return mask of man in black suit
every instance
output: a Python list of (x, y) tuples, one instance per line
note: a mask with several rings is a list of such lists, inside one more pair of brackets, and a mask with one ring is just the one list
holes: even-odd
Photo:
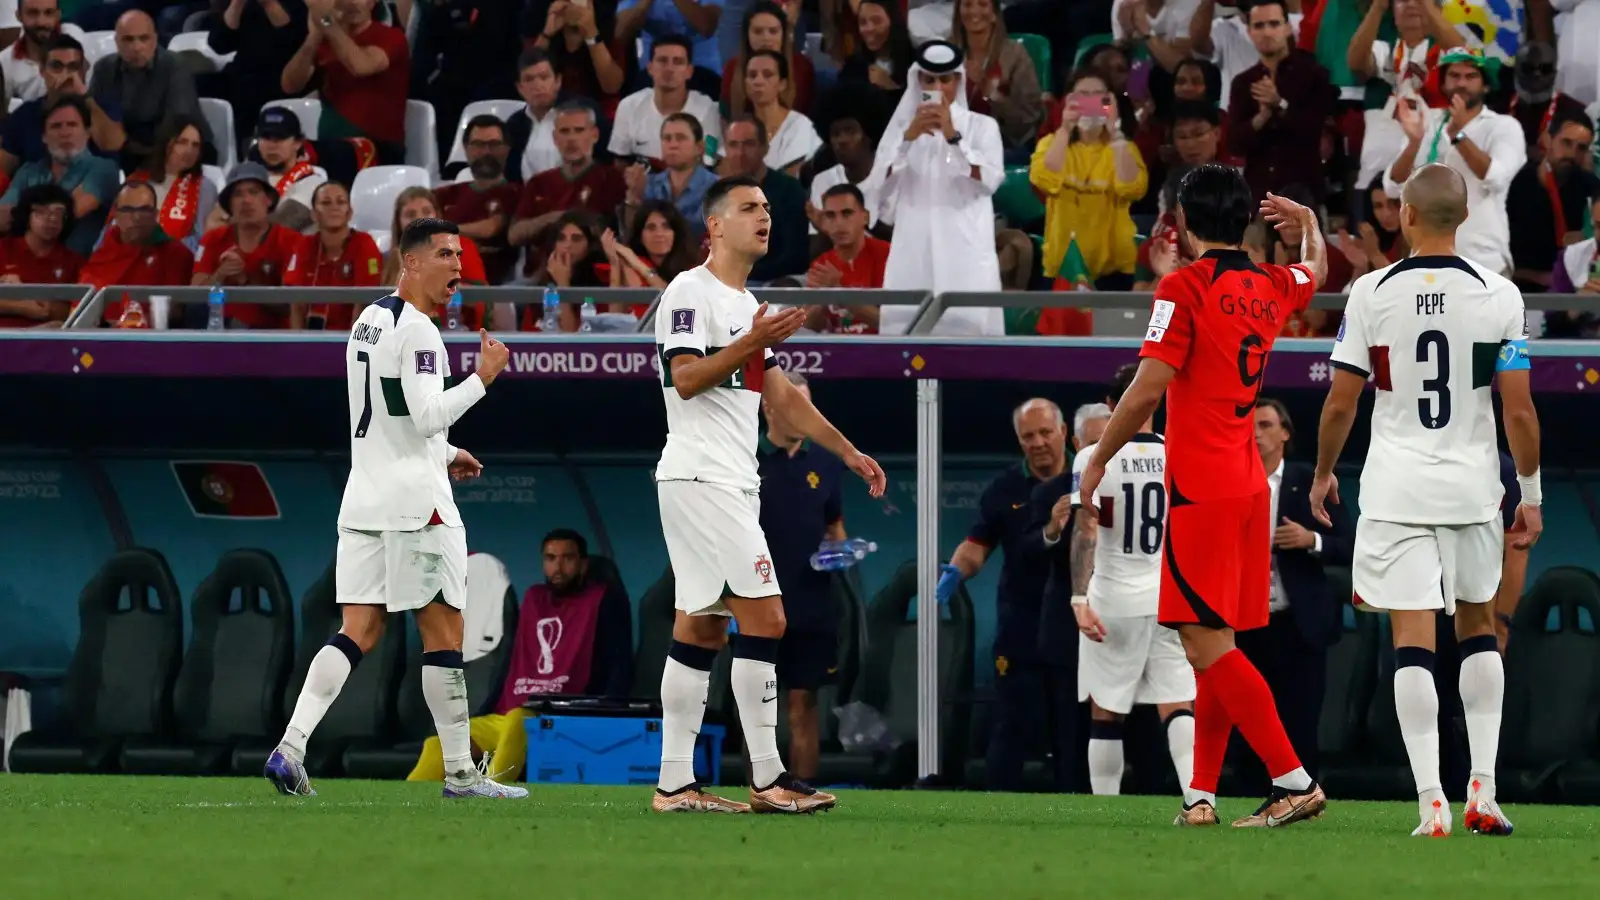
[[(1268, 627), (1236, 635), (1238, 646), (1263, 674), (1271, 689), (1287, 734), (1309, 773), (1315, 778), (1318, 766), (1318, 730), (1326, 683), (1326, 649), (1338, 640), (1342, 602), (1350, 602), (1348, 597), (1335, 597), (1323, 568), (1350, 565), (1354, 532), (1343, 506), (1329, 505), (1334, 527), (1325, 528), (1313, 519), (1308, 499), (1314, 471), (1309, 465), (1285, 462), (1284, 454), (1293, 437), (1293, 425), (1286, 407), (1277, 399), (1260, 399), (1255, 410), (1256, 441), (1271, 492), (1273, 532), (1271, 614)], [(1255, 761), (1251, 754), (1239, 754), (1241, 760)], [(1252, 780), (1265, 781), (1263, 771)]]

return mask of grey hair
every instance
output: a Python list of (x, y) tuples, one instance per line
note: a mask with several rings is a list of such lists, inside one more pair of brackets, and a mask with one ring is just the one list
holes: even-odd
[(1112, 417), (1112, 411), (1106, 403), (1102, 402), (1084, 404), (1076, 409), (1073, 420), (1073, 435), (1081, 436), (1088, 421), (1093, 419), (1108, 418)]
[(1014, 431), (1020, 431), (1020, 420), (1025, 413), (1032, 408), (1043, 407), (1053, 413), (1055, 424), (1059, 427), (1065, 423), (1063, 414), (1059, 406), (1050, 400), (1036, 397), (1028, 400), (1016, 407), (1012, 415)]
[(573, 101), (569, 101), (558, 106), (556, 110), (557, 116), (564, 115), (576, 115), (581, 114), (586, 116), (590, 125), (595, 127), (598, 123), (595, 110), (587, 105)]

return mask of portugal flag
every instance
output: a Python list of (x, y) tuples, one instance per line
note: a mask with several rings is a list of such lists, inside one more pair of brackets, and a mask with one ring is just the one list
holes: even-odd
[(171, 465), (178, 484), (194, 514), (204, 518), (234, 518), (275, 519), (280, 517), (279, 508), (265, 474), (257, 464), (245, 462), (192, 461), (173, 461)]
[[(1063, 336), (1087, 336), (1092, 334), (1092, 315), (1089, 310), (1063, 307), (1053, 307), (1042, 310), (1037, 326), (1038, 333), (1042, 335)], [(1053, 285), (1053, 291), (1093, 291), (1093, 286), (1086, 262), (1074, 236), (1067, 247)]]

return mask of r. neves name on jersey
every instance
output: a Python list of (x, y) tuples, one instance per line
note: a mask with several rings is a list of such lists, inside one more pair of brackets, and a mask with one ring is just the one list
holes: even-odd
[(1120, 457), (1120, 471), (1125, 474), (1133, 473), (1159, 475), (1164, 474), (1164, 457), (1150, 458), (1142, 457)]

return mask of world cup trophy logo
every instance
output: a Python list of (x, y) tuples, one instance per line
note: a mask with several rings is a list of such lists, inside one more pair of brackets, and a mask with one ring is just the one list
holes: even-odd
[(561, 619), (554, 617), (548, 617), (539, 620), (536, 624), (536, 635), (539, 645), (539, 656), (536, 668), (537, 674), (548, 675), (552, 673), (555, 665), (554, 650), (559, 644), (563, 631)]

